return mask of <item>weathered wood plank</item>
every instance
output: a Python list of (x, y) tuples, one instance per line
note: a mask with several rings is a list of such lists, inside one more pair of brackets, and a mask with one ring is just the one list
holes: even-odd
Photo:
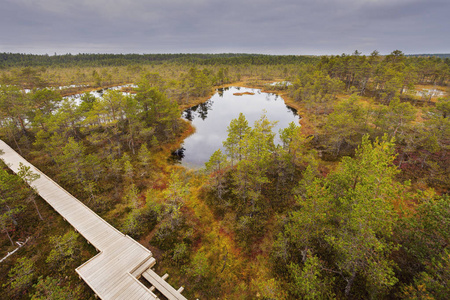
[(169, 300), (172, 300), (187, 299), (183, 296), (169, 284), (164, 280), (157, 274), (152, 270), (148, 268), (142, 275), (144, 278), (148, 280), (151, 284), (155, 286), (156, 289), (166, 296)]

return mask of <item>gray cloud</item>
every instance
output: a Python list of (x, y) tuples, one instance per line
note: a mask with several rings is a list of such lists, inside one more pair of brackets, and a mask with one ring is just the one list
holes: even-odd
[(448, 37), (450, 2), (442, 0), (321, 0), (316, 1), (296, 0), (249, 0), (245, 1), (189, 0), (146, 1), (142, 0), (80, 0), (76, 1), (56, 0), (0, 0), (0, 52), (49, 53), (84, 53), (88, 52), (117, 53), (244, 52), (282, 54), (332, 54), (349, 53), (357, 49), (367, 54), (376, 49), (384, 53), (399, 49), (407, 53), (432, 52), (450, 52), (450, 41)]

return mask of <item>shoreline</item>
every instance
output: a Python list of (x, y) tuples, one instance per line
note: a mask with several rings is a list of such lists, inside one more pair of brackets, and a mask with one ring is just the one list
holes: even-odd
[(274, 82), (283, 81), (283, 79), (265, 80), (259, 80), (256, 85), (254, 81), (258, 79), (252, 78), (247, 78), (247, 79), (232, 83), (225, 84), (221, 86), (214, 87), (214, 91), (210, 95), (202, 97), (197, 98), (191, 104), (180, 105), (180, 109), (184, 110), (190, 107), (204, 103), (210, 99), (217, 91), (218, 89), (223, 88), (237, 87), (246, 88), (258, 89), (265, 93), (275, 94), (282, 98), (285, 104), (290, 107), (296, 110), (299, 117), (299, 124), (301, 127), (301, 132), (306, 135), (311, 135), (316, 132), (315, 127), (311, 122), (308, 117), (306, 110), (303, 104), (296, 101), (291, 97), (287, 94), (289, 93), (285, 90), (277, 90), (267, 89), (267, 84), (270, 84)]

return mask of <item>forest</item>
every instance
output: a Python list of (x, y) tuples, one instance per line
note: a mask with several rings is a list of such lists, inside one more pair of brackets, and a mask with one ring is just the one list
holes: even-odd
[[(0, 54), (0, 137), (20, 154), (115, 227), (150, 249), (157, 260), (156, 270), (161, 274), (170, 273), (169, 284), (186, 287), (182, 295), (192, 299), (448, 299), (450, 289), (450, 57), (429, 55), (409, 56), (396, 50), (388, 55), (355, 53), (335, 56), (281, 56), (242, 54), (171, 54), (129, 55), (99, 54), (58, 55)], [(26, 183), (31, 181), (26, 170), (17, 177), (0, 161), (0, 260), (1, 299), (94, 299), (94, 292), (76, 275), (75, 268), (95, 255), (96, 251)], [(279, 132), (281, 143), (275, 143), (274, 121), (263, 115), (252, 125), (242, 113), (229, 124), (222, 149), (217, 149), (202, 169), (187, 169), (170, 159), (171, 155), (195, 129), (180, 116), (183, 110), (208, 100), (218, 88), (231, 86), (256, 88), (278, 95), (302, 117), (299, 124), (292, 123)], [(88, 92), (128, 84), (120, 90), (106, 90), (100, 99)], [(18, 247), (18, 242), (22, 243), (19, 250), (7, 258), (1, 259)], [(82, 94), (78, 102), (69, 95)]]

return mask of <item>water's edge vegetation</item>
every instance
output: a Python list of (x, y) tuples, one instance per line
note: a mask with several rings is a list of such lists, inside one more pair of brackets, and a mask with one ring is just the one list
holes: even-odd
[[(151, 250), (157, 259), (158, 274), (168, 273), (171, 285), (185, 287), (184, 295), (190, 299), (329, 299), (445, 299), (449, 293), (450, 188), (450, 59), (434, 57), (409, 57), (397, 50), (386, 56), (374, 52), (366, 57), (357, 51), (350, 55), (313, 57), (229, 54), (225, 55), (79, 55), (43, 56), (0, 53), (0, 138), (118, 229), (136, 239)], [(20, 179), (3, 166), (0, 171), (0, 258), (17, 248), (17, 241), (27, 243), (0, 264), (1, 297), (8, 299), (93, 299), (93, 293), (76, 275), (74, 269), (96, 252)], [(229, 86), (251, 87), (278, 94), (302, 116), (300, 125), (292, 123), (280, 133), (282, 144), (274, 144), (273, 124), (264, 115), (251, 125), (242, 114), (229, 124), (223, 151), (216, 151), (202, 170), (190, 170), (171, 163), (169, 157), (195, 129), (180, 117), (182, 110), (208, 100), (218, 88)], [(122, 90), (106, 91), (101, 99), (85, 93), (79, 103), (65, 96), (124, 84), (135, 84)], [(271, 85), (275, 81), (289, 84)]]

